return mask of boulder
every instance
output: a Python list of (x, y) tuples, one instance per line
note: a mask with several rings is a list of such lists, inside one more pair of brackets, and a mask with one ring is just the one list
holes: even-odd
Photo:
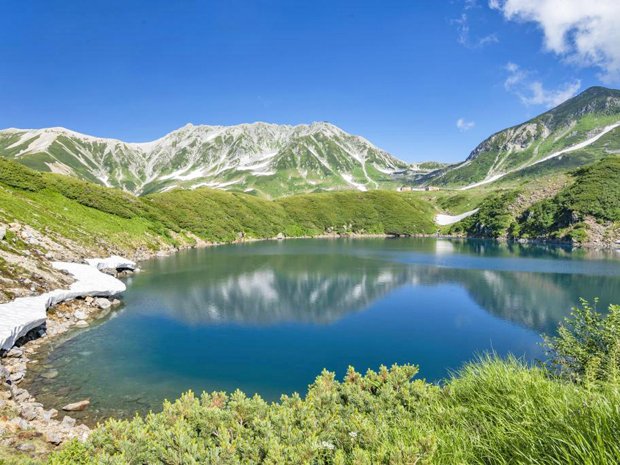
[(34, 445), (30, 443), (22, 443), (18, 445), (17, 444), (16, 449), (22, 452), (30, 453), (28, 452), (34, 452), (36, 449), (35, 445)]
[(68, 404), (61, 408), (65, 411), (82, 411), (86, 409), (90, 404), (90, 400), (89, 399), (85, 399), (80, 401)]
[(41, 409), (38, 407), (29, 404), (25, 404), (21, 407), (20, 416), (23, 418), (28, 421), (32, 421), (38, 417)]
[(29, 393), (26, 389), (23, 389), (16, 387), (11, 390), (12, 398), (17, 402), (23, 402), (31, 398), (30, 394)]
[(58, 370), (54, 369), (50, 369), (42, 373), (41, 376), (46, 379), (53, 379), (57, 377), (58, 375)]
[(14, 373), (13, 373), (9, 376), (9, 380), (13, 383), (19, 383), (23, 379), (25, 375), (25, 371), (18, 371)]
[(10, 420), (9, 423), (14, 425), (15, 426), (19, 429), (24, 430), (26, 430), (30, 428), (30, 426), (26, 420), (20, 417), (15, 417)]
[(8, 357), (20, 357), (23, 355), (23, 351), (21, 348), (17, 347), (12, 347), (14, 348), (10, 349), (6, 355)]
[(112, 305), (112, 304), (109, 299), (103, 298), (95, 298), (95, 303), (100, 309), (105, 310), (109, 309)]
[(76, 423), (76, 419), (73, 418), (69, 416), (64, 416), (61, 425), (66, 428), (72, 428), (74, 427)]
[(61, 436), (58, 432), (53, 431), (49, 431), (44, 434), (44, 436), (45, 440), (49, 443), (56, 445), (62, 444), (63, 440)]
[(77, 439), (82, 442), (83, 442), (87, 439), (91, 432), (90, 427), (89, 429), (87, 425), (81, 424), (82, 425), (78, 425), (75, 429), (75, 433), (77, 434)]
[(43, 411), (41, 416), (45, 421), (49, 421), (53, 418), (57, 416), (58, 412), (57, 410), (52, 408), (52, 409), (46, 411), (46, 410)]
[(6, 236), (6, 230), (7, 232), (6, 226), (2, 225), (0, 225), (0, 240), (4, 240)]
[(7, 368), (2, 365), (0, 365), (0, 382), (3, 383), (9, 378), (10, 374), (9, 370), (7, 370)]
[(74, 313), (75, 318), (76, 318), (79, 320), (84, 320), (88, 318), (88, 316), (85, 311), (79, 310)]

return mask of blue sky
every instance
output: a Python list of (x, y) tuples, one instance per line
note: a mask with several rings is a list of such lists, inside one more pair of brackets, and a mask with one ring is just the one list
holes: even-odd
[[(295, 124), (327, 120), (370, 141), (407, 161), (435, 160), (456, 161), (464, 159), (475, 145), (496, 130), (521, 122), (590, 85), (618, 86), (619, 41), (615, 35), (620, 14), (614, 0), (589, 1), (575, 0), (505, 0), (403, 1), (191, 0), (88, 0), (3, 0), (0, 18), (0, 127), (32, 127), (63, 126), (80, 132), (130, 141), (152, 140), (187, 123), (225, 125), (256, 121)], [(609, 22), (607, 36), (587, 48), (577, 40), (585, 17)], [(558, 20), (554, 3), (570, 13), (568, 20)]]

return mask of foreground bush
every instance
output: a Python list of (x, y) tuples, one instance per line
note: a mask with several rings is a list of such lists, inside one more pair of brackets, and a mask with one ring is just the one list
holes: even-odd
[(545, 344), (549, 352), (551, 367), (561, 376), (571, 381), (589, 384), (604, 381), (616, 383), (620, 380), (620, 305), (610, 305), (607, 315), (602, 315), (584, 299), (579, 307), (574, 308), (570, 316), (559, 327), (557, 336), (551, 337), (545, 337)]
[(268, 404), (257, 396), (249, 398), (240, 392), (204, 394), (199, 398), (190, 392), (174, 403), (165, 403), (163, 412), (128, 421), (111, 420), (94, 432), (86, 444), (73, 443), (51, 458), (50, 464), (349, 464), (514, 464), (613, 464), (620, 455), (620, 442), (616, 440), (620, 425), (620, 392), (614, 384), (604, 384), (595, 389), (550, 378), (543, 368), (532, 368), (514, 359), (504, 360), (489, 357), (469, 365), (442, 387), (411, 379), (417, 370), (411, 366), (398, 366), (362, 375), (350, 369), (342, 382), (336, 381), (333, 373), (324, 372), (317, 379), (304, 399), (298, 396), (285, 397), (278, 403)]

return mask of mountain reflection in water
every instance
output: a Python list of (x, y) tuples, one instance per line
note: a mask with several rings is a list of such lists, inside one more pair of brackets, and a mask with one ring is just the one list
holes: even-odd
[[(402, 286), (431, 286), (451, 283), (466, 289), (471, 298), (489, 313), (539, 331), (551, 331), (580, 299), (599, 297), (601, 309), (618, 299), (619, 271), (615, 262), (608, 267), (598, 267), (598, 275), (566, 273), (555, 259), (550, 261), (556, 272), (536, 272), (547, 265), (534, 262), (528, 270), (513, 271), (509, 265), (506, 269), (476, 269), (475, 256), (493, 256), (499, 258), (515, 254), (525, 258), (536, 258), (542, 255), (540, 247), (519, 246), (518, 251), (505, 245), (481, 241), (455, 242), (444, 240), (433, 241), (434, 250), (419, 250), (413, 255), (405, 251), (401, 261), (384, 260), (381, 256), (387, 252), (390, 258), (400, 251), (384, 246), (397, 241), (378, 241), (383, 246), (376, 257), (376, 243), (363, 244), (368, 248), (365, 253), (348, 254), (332, 253), (334, 244), (328, 241), (324, 251), (314, 246), (304, 253), (282, 253), (281, 243), (252, 244), (252, 254), (243, 254), (243, 244), (236, 253), (221, 249), (206, 249), (188, 256), (167, 257), (148, 266), (148, 293), (140, 293), (142, 275), (131, 280), (132, 291), (127, 303), (148, 314), (168, 315), (192, 324), (230, 323), (267, 325), (281, 322), (328, 323), (338, 320), (348, 313), (363, 310), (386, 294)], [(438, 256), (454, 254), (460, 258), (465, 257), (472, 268), (450, 267)], [(303, 242), (293, 241), (304, 251)]]

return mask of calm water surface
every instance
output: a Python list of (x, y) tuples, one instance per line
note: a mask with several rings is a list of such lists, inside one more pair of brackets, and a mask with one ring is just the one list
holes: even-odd
[(342, 376), (349, 364), (362, 371), (396, 363), (414, 363), (420, 366), (420, 377), (437, 381), (481, 353), (493, 350), (501, 355), (512, 353), (532, 361), (543, 356), (539, 333), (552, 331), (578, 299), (600, 297), (600, 308), (620, 301), (620, 253), (592, 254), (531, 246), (505, 245), (481, 241), (454, 242), (440, 239), (341, 239), (337, 240), (293, 240), (235, 245), (189, 251), (143, 263), (143, 272), (128, 279), (123, 308), (106, 321), (73, 333), (44, 357), (33, 372), (29, 389), (48, 406), (60, 407), (70, 401), (91, 398), (91, 408), (81, 415), (92, 421), (110, 415), (122, 416), (160, 407), (163, 398), (174, 399), (183, 391), (241, 390), (275, 400), (282, 393), (303, 392), (324, 367)]

